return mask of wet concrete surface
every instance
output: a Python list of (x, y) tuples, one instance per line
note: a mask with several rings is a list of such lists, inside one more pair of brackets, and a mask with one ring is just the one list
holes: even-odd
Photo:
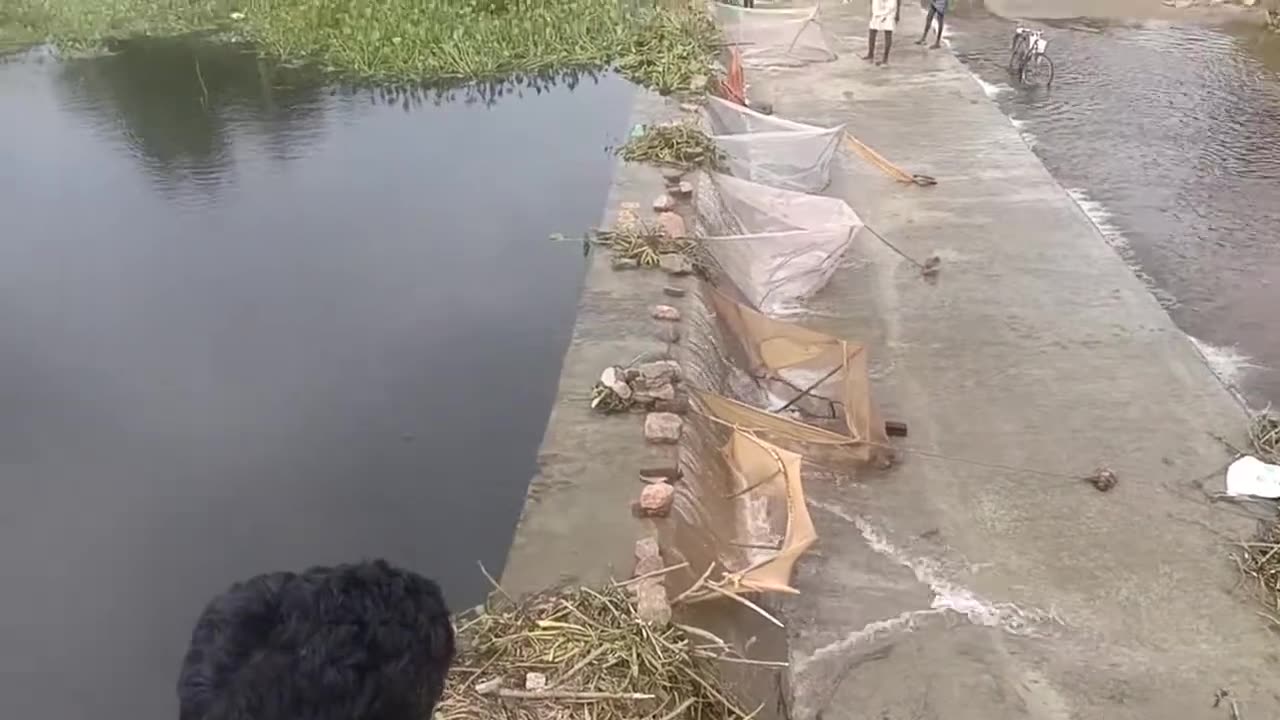
[(1280, 112), (1280, 37), (1249, 25), (1215, 26), (1161, 22), (1068, 20), (1043, 23), (1058, 72), (1051, 88), (1026, 88), (1012, 81), (1006, 69), (1013, 22), (987, 15), (958, 13), (951, 23), (951, 45), (1060, 183), (1070, 190), (1116, 248), (1146, 281), (1182, 329), (1196, 339), (1223, 379), (1240, 388), (1255, 408), (1280, 401), (1280, 333), (1275, 326), (1275, 308), (1280, 306), (1280, 249), (1273, 240), (1280, 221)]
[[(837, 62), (749, 77), (783, 117), (826, 126), (847, 121), (853, 134), (908, 170), (937, 177), (931, 189), (899, 185), (857, 158), (843, 158), (825, 194), (843, 198), (876, 230), (913, 258), (939, 255), (943, 266), (936, 285), (922, 281), (916, 268), (863, 232), (851, 259), (811, 302), (805, 325), (869, 344), (874, 391), (884, 417), (909, 423), (910, 437), (896, 442), (901, 462), (887, 473), (806, 473), (806, 489), (820, 540), (800, 561), (794, 581), (801, 594), (783, 603), (792, 658), (793, 720), (1022, 718), (1061, 719), (1227, 718), (1230, 710), (1212, 705), (1215, 692), (1227, 687), (1247, 717), (1280, 714), (1274, 634), (1239, 581), (1223, 541), (1254, 533), (1255, 518), (1233, 506), (1208, 502), (1231, 456), (1212, 435), (1241, 441), (1247, 416), (1184, 334), (952, 53), (896, 45), (889, 68), (863, 63), (865, 6), (828, 1), (822, 15), (842, 57)], [(1100, 465), (1113, 469), (1121, 483), (1105, 495), (1081, 480)], [(900, 32), (920, 32), (923, 13), (908, 9)]]
[(141, 720), (174, 716), (174, 679), (194, 618), (211, 595), (252, 573), (380, 556), (440, 579), (455, 607), (477, 602), (486, 585), (475, 563), (500, 568), (534, 463), (584, 269), (580, 243), (548, 243), (551, 232), (577, 233), (598, 222), (614, 160), (606, 148), (625, 136), (632, 90), (614, 77), (486, 94), (406, 97), (333, 89), (241, 54), (190, 43), (153, 42), (98, 59), (61, 63), (37, 56), (8, 57), (0, 66), (0, 465), (0, 716)]

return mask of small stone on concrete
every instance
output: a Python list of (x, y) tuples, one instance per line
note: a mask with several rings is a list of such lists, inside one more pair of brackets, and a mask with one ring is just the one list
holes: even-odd
[(641, 492), (639, 500), (640, 512), (643, 517), (668, 517), (674, 499), (675, 491), (673, 486), (667, 483), (655, 483), (645, 485)]
[(630, 399), (633, 393), (632, 389), (625, 380), (623, 372), (620, 368), (613, 366), (605, 369), (602, 373), (600, 379), (601, 383), (624, 400)]
[(681, 319), (681, 315), (678, 309), (668, 305), (656, 305), (651, 308), (651, 315), (656, 319), (666, 321), (677, 322)]
[(686, 296), (687, 292), (685, 289), (672, 286), (665, 286), (662, 291), (666, 296), (676, 298), (681, 298)]
[(674, 400), (676, 394), (674, 386), (669, 383), (665, 383), (635, 391), (634, 398), (639, 402), (644, 402), (669, 401)]
[(639, 261), (633, 258), (619, 257), (615, 257), (611, 259), (611, 268), (616, 271), (638, 269), (640, 266)]
[(643, 622), (659, 627), (664, 627), (670, 624), (672, 616), (672, 611), (667, 596), (665, 586), (659, 582), (644, 582), (638, 590), (637, 615)]
[(677, 466), (662, 466), (660, 467), (654, 467), (642, 468), (639, 472), (642, 481), (649, 482), (673, 482), (677, 481), (683, 477), (681, 469)]
[(679, 239), (687, 237), (687, 228), (684, 219), (678, 214), (674, 212), (663, 212), (658, 214), (657, 219), (658, 224), (663, 234), (668, 237), (674, 239)]
[(546, 689), (547, 685), (547, 678), (544, 673), (530, 672), (526, 674), (525, 687), (526, 691), (540, 691)]
[(660, 547), (656, 537), (650, 536), (636, 540), (634, 553), (637, 561), (651, 557), (656, 558), (660, 558)]
[(673, 194), (683, 197), (688, 197), (692, 195), (694, 190), (694, 184), (688, 181), (682, 181), (673, 189)]
[(677, 325), (670, 323), (661, 323), (656, 332), (656, 337), (660, 340), (667, 343), (675, 343), (679, 341), (681, 336), (680, 330)]
[(659, 256), (659, 267), (665, 272), (671, 275), (680, 276), (691, 274), (694, 270), (693, 263), (684, 255), (680, 253), (666, 253)]
[(678, 443), (682, 433), (683, 420), (678, 414), (653, 412), (646, 415), (644, 427), (644, 433), (647, 441), (657, 444), (673, 444)]
[(660, 556), (650, 556), (638, 560), (635, 566), (632, 577), (637, 577), (657, 572), (663, 569), (664, 565)]
[(655, 199), (652, 206), (654, 211), (661, 213), (668, 212), (674, 210), (676, 206), (676, 201), (671, 195), (664, 193)]
[(636, 369), (638, 373), (635, 379), (643, 381), (645, 385), (650, 387), (666, 383), (678, 382), (682, 376), (682, 370), (678, 361), (672, 360), (657, 360), (640, 364)]
[(669, 400), (664, 399), (660, 399), (654, 402), (653, 409), (656, 412), (663, 412), (681, 415), (687, 414), (690, 408), (689, 397), (683, 393), (676, 393), (675, 397)]
[(664, 182), (668, 187), (677, 186), (684, 175), (684, 171), (676, 168), (663, 168), (661, 172)]

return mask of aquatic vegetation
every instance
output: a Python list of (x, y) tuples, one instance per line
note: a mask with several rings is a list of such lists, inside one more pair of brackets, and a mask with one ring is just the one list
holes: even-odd
[(701, 89), (720, 41), (716, 27), (703, 8), (685, 0), (668, 0), (659, 5), (651, 0), (149, 0), (5, 0), (0, 11), (0, 42), (47, 39), (64, 48), (83, 48), (116, 38), (217, 29), (256, 43), (264, 54), (286, 61), (312, 63), (345, 78), (378, 83), (456, 83), (616, 67), (625, 77), (664, 93)]
[(0, 46), (49, 40), (65, 51), (75, 52), (94, 48), (111, 39), (149, 35), (176, 35), (201, 30), (217, 29), (230, 23), (235, 0), (4, 0), (0, 5)]
[(697, 123), (688, 121), (644, 127), (642, 132), (630, 138), (618, 152), (627, 162), (640, 162), (689, 169), (723, 170), (724, 155), (709, 135), (705, 133)]

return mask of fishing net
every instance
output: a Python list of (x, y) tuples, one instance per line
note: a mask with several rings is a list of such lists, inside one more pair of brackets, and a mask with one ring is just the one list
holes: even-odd
[(732, 284), (751, 305), (771, 316), (801, 309), (801, 302), (822, 289), (834, 273), (862, 223), (856, 213), (842, 200), (771, 187), (725, 175), (707, 174), (700, 176), (695, 209), (695, 229), (718, 272), (716, 282)]
[(764, 391), (765, 410), (730, 399), (704, 393), (701, 399), (707, 410), (720, 419), (744, 429), (803, 444), (847, 446), (854, 457), (862, 461), (877, 461), (889, 450), (888, 437), (871, 397), (867, 352), (864, 345), (768, 317), (732, 299), (714, 288), (708, 288), (705, 295), (715, 315), (724, 348), (738, 366), (744, 367)]
[(835, 60), (837, 55), (828, 43), (818, 19), (818, 7), (756, 9), (715, 3), (715, 15), (727, 42), (741, 50), (743, 64), (748, 67), (795, 66)]
[(685, 476), (679, 487), (671, 521), (664, 524), (665, 546), (673, 549), (692, 569), (681, 595), (691, 602), (731, 594), (777, 592), (796, 594), (790, 583), (794, 563), (818, 538), (808, 512), (801, 483), (802, 457), (750, 434), (710, 420), (705, 416), (691, 415)]
[(724, 166), (736, 177), (779, 188), (804, 192), (817, 192), (826, 187), (830, 179), (830, 164), (837, 150), (844, 127), (823, 128), (763, 114), (738, 104), (711, 96), (707, 98), (706, 115), (713, 139), (722, 153)]

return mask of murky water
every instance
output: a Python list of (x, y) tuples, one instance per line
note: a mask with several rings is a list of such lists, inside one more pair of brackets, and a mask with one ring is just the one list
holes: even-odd
[(535, 459), (569, 333), (584, 264), (580, 244), (547, 242), (552, 232), (577, 233), (599, 222), (613, 164), (607, 148), (626, 134), (631, 89), (613, 77), (494, 97), (392, 98), (329, 90), (240, 53), (159, 41), (99, 59), (62, 63), (26, 57), (0, 63), (0, 649), (0, 717), (143, 720), (174, 717), (173, 683), (192, 622), (211, 594), (254, 572), (382, 556), (440, 578), (455, 606), (476, 602), (484, 584), (475, 563), (500, 570)]
[(1223, 378), (1240, 386), (1253, 406), (1280, 401), (1280, 128), (1280, 38), (1248, 28), (1222, 29), (1154, 23), (1124, 25), (1069, 21), (1036, 24), (1046, 29), (1058, 75), (1049, 91), (1021, 89), (1006, 72), (1012, 23), (980, 14), (953, 19), (951, 43), (1061, 183), (1071, 191), (1127, 259), (1149, 283), (1181, 327), (1196, 340)]

